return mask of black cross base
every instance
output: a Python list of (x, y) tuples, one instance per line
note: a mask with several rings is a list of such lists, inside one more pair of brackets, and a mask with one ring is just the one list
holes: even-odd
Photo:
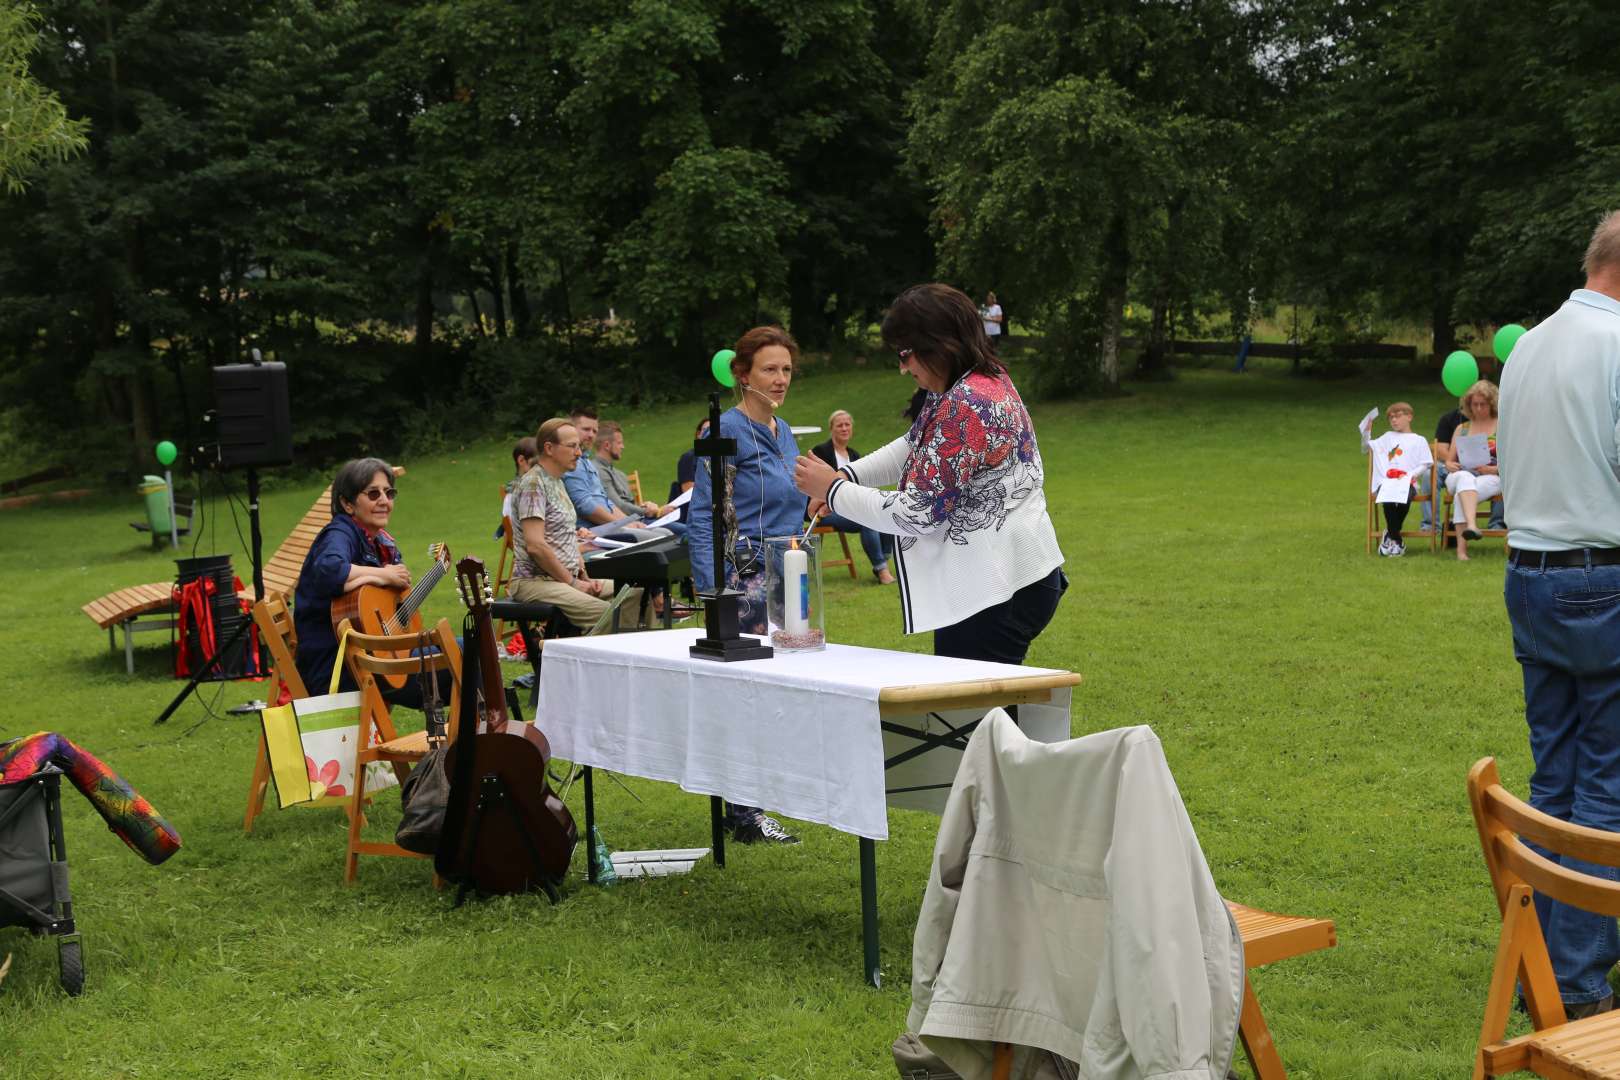
[(725, 587), (725, 511), (729, 501), (725, 487), (725, 457), (737, 453), (737, 440), (720, 437), (719, 393), (710, 393), (709, 436), (694, 442), (695, 456), (709, 458), (709, 474), (711, 478), (714, 592), (701, 594), (705, 608), (705, 636), (688, 649), (691, 657), (724, 662), (771, 658), (775, 650), (757, 638), (740, 635), (739, 602), (743, 594)]

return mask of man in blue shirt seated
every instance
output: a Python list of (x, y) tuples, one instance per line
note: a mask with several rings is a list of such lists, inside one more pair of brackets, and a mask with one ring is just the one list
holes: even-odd
[[(575, 409), (569, 418), (580, 439), (580, 459), (563, 477), (565, 487), (578, 515), (578, 525), (615, 539), (633, 542), (672, 535), (667, 529), (648, 527), (640, 517), (631, 517), (613, 505), (608, 496), (594, 464), (594, 449), (598, 428), (598, 419), (594, 409), (582, 406)], [(606, 531), (598, 531), (595, 527), (617, 523), (621, 527)]]
[[(615, 508), (633, 518), (659, 519), (669, 514), (674, 507), (649, 501), (637, 502), (631, 489), (628, 477), (617, 465), (624, 453), (625, 441), (622, 428), (614, 421), (602, 421), (599, 425), (593, 462), (608, 498)], [(677, 520), (662, 526), (678, 537), (684, 537), (687, 527)]]

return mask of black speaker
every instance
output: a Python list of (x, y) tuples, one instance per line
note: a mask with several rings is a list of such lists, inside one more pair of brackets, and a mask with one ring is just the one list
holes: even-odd
[(278, 361), (259, 364), (224, 365), (212, 368), (219, 464), (226, 468), (286, 465), (292, 463), (292, 439), (286, 366)]

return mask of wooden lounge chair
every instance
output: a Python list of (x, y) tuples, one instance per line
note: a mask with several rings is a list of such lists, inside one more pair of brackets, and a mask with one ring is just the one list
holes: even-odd
[[(97, 598), (82, 606), (82, 611), (108, 633), (110, 649), (117, 649), (116, 631), (123, 629), (127, 673), (133, 675), (134, 666), (131, 635), (140, 632), (166, 630), (173, 628), (176, 609), (172, 598), (173, 582), (158, 582), (121, 589)], [(329, 485), (263, 566), (266, 595), (278, 595), (288, 602), (292, 599), (305, 559), (316, 536), (331, 520), (331, 489)], [(260, 599), (249, 584), (249, 597), (256, 601)], [(395, 467), (396, 476), (404, 475), (404, 468)]]

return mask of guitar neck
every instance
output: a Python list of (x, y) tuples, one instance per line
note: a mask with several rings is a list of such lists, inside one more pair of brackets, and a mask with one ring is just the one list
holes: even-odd
[(436, 560), (401, 600), (393, 618), (393, 623), (388, 632), (398, 633), (408, 626), (419, 608), (429, 594), (445, 574), (445, 566)]
[(481, 606), (473, 611), (474, 629), (479, 658), (482, 696), (485, 710), (486, 730), (498, 732), (505, 730), (508, 719), (504, 685), (497, 648), (497, 641), (488, 608)]

